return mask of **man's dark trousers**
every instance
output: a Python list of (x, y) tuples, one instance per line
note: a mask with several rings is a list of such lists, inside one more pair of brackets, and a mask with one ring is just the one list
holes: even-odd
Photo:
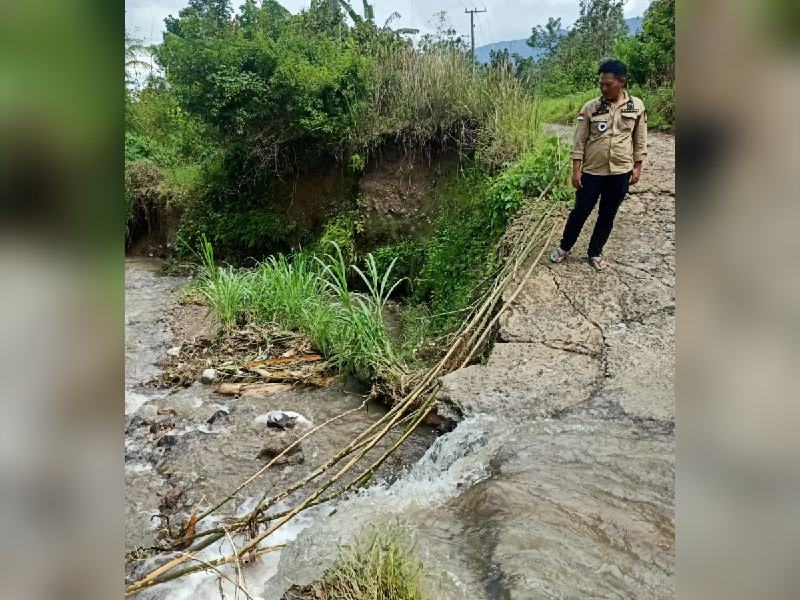
[(588, 218), (600, 197), (600, 202), (597, 220), (588, 247), (588, 257), (595, 257), (600, 256), (611, 232), (617, 211), (628, 191), (631, 176), (631, 172), (620, 174), (601, 176), (583, 173), (581, 177), (582, 189), (576, 191), (576, 197), (575, 206), (570, 213), (566, 224), (560, 244), (560, 248), (565, 251), (571, 250), (575, 243), (587, 218)]

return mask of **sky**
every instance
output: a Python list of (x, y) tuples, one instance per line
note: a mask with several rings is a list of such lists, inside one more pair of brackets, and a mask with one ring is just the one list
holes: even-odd
[[(469, 37), (469, 16), (464, 12), (466, 8), (486, 9), (487, 13), (475, 14), (475, 28), (476, 46), (496, 42), (529, 37), (532, 26), (546, 23), (549, 17), (560, 17), (565, 27), (571, 25), (578, 16), (578, 1), (534, 0), (370, 0), (375, 9), (376, 24), (382, 25), (395, 10), (402, 16), (391, 24), (395, 28), (403, 27), (416, 28), (424, 32), (430, 29), (426, 26), (434, 13), (443, 10), (447, 12), (453, 27), (465, 37)], [(126, 16), (126, 25), (134, 36), (148, 43), (160, 42), (164, 18), (171, 14), (177, 16), (178, 12), (187, 4), (187, 0), (125, 0)], [(627, 0), (625, 8), (625, 18), (642, 16), (650, 0)], [(310, 0), (279, 0), (282, 5), (294, 13), (308, 6)], [(362, 9), (362, 0), (351, 0), (351, 4), (360, 13)], [(238, 7), (242, 2), (233, 0), (233, 6)]]

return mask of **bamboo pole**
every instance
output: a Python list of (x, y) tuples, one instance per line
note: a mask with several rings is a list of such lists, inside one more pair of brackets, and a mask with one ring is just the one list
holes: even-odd
[[(253, 523), (273, 522), (269, 526), (233, 554), (211, 561), (201, 561), (203, 565), (172, 571), (186, 560), (199, 560), (193, 555), (228, 533), (224, 528), (198, 534), (189, 539), (207, 536), (206, 540), (149, 573), (126, 589), (125, 595), (129, 596), (148, 587), (174, 579), (193, 572), (239, 560), (239, 556), (254, 551), (258, 554), (279, 549), (275, 547), (259, 549), (258, 544), (302, 511), (310, 507), (327, 501), (370, 480), (378, 468), (416, 428), (433, 409), (438, 388), (437, 377), (452, 370), (454, 365), (465, 366), (472, 358), (508, 305), (520, 292), (525, 282), (545, 251), (555, 229), (553, 225), (538, 255), (504, 308), (495, 313), (494, 310), (504, 291), (539, 240), (537, 236), (541, 228), (555, 209), (552, 205), (537, 221), (533, 215), (523, 234), (512, 249), (495, 279), (495, 283), (474, 311), (465, 318), (446, 354), (416, 382), (416, 386), (379, 419), (364, 430), (342, 450), (310, 474), (271, 498), (262, 502), (245, 518), (233, 524), (231, 528), (243, 528)], [(357, 465), (388, 433), (409, 416), (412, 420), (404, 433), (371, 465), (349, 483), (335, 493), (322, 497), (323, 493)], [(264, 515), (265, 511), (332, 468), (355, 451), (357, 454), (305, 499), (294, 507), (277, 515)], [(329, 423), (354, 411), (348, 411), (316, 427), (249, 478), (221, 502), (202, 514), (198, 520), (212, 514), (253, 481), (299, 442)], [(555, 181), (555, 177), (535, 201), (541, 200)], [(427, 397), (421, 404), (415, 405), (422, 396)]]

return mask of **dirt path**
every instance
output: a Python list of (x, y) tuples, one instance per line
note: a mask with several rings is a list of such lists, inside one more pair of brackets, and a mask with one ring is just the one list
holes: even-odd
[[(532, 418), (553, 414), (584, 403), (639, 418), (674, 422), (674, 355), (675, 217), (674, 136), (654, 133), (650, 135), (648, 157), (641, 179), (623, 202), (604, 254), (611, 266), (599, 274), (583, 259), (597, 212), (587, 222), (571, 256), (561, 264), (551, 266), (544, 256), (541, 267), (535, 271), (501, 322), (499, 337), (486, 364), (470, 366), (444, 377), (440, 414), (456, 419), (477, 413)], [(571, 127), (558, 127), (557, 134), (570, 137)]]

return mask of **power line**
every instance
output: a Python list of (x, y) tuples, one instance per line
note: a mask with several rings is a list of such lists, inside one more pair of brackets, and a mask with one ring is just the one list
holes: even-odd
[(484, 45), (487, 41), (486, 31), (482, 24), (482, 19), (479, 17), (476, 24), (477, 24), (478, 34), (476, 37), (476, 43), (481, 43), (479, 44)]
[(474, 56), (475, 45), (474, 30), (474, 15), (477, 13), (485, 13), (486, 11), (485, 9), (481, 10), (473, 9), (465, 9), (465, 13), (470, 14), (471, 40), (471, 60), (474, 62), (475, 57)]
[[(493, 29), (491, 25), (491, 19), (486, 18), (489, 31), (489, 43), (496, 41), (494, 36)], [(485, 3), (481, 2), (485, 11), (486, 9)]]

